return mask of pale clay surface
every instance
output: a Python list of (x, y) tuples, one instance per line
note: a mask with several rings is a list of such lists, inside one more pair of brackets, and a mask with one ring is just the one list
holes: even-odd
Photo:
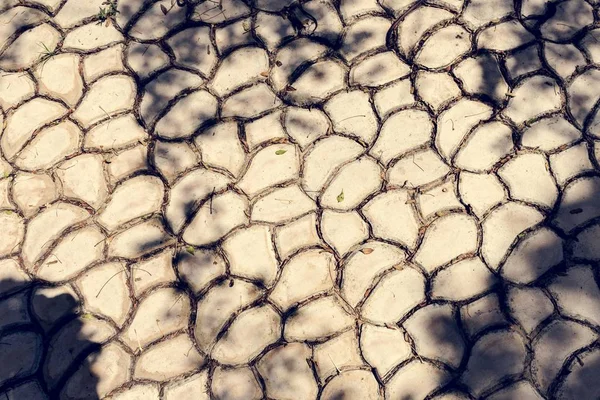
[(187, 0), (183, 8), (169, 0), (0, 0), (0, 361), (0, 400), (210, 400), (333, 400), (600, 399), (600, 274), (600, 66), (599, 0), (306, 0)]

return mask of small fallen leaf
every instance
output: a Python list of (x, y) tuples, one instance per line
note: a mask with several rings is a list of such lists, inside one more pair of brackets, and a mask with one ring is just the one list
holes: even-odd
[(191, 246), (187, 246), (186, 248), (186, 252), (192, 255), (196, 254), (195, 253), (195, 249)]
[(88, 313), (86, 313), (82, 315), (82, 318), (88, 320), (92, 319), (94, 318), (92, 314)]
[(163, 5), (162, 4), (160, 5), (161, 11), (162, 11), (165, 16), (168, 12), (167, 8)]
[(268, 77), (269, 76), (269, 72), (268, 71), (264, 71), (259, 74), (264, 77)]
[(360, 250), (363, 254), (367, 255), (371, 254), (374, 250), (371, 248), (365, 248)]
[(242, 25), (244, 30), (247, 31), (249, 31), (251, 29), (251, 25), (250, 22), (246, 21), (244, 21)]
[(286, 150), (281, 149), (279, 150), (278, 150), (274, 153), (277, 155), (282, 155), (286, 153), (288, 151)]
[(275, 62), (276, 66), (281, 67), (282, 66), (282, 62), (281, 61), (277, 61)]
[(576, 208), (571, 210), (570, 209), (570, 214), (574, 215), (575, 214), (579, 214), (583, 212), (583, 209), (581, 208)]
[(211, 46), (207, 45), (207, 55), (210, 55), (211, 54), (210, 47)]
[(229, 283), (229, 287), (233, 287), (234, 285), (234, 281), (232, 278)]
[(337, 197), (337, 202), (339, 203), (343, 201), (344, 199), (344, 191), (342, 190), (340, 194)]
[(288, 85), (285, 87), (285, 91), (289, 92), (292, 91), (296, 91), (297, 89), (290, 85)]
[(511, 91), (507, 92), (504, 94), (508, 97), (511, 97), (512, 98), (516, 96), (511, 92), (509, 92)]

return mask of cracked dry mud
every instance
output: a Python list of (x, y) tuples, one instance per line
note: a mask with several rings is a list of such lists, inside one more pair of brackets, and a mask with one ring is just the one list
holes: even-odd
[(180, 7), (167, 0), (119, 0), (107, 21), (99, 21), (99, 9), (109, 10), (103, 0), (3, 0), (0, 12), (0, 399), (237, 400), (600, 399), (600, 288), (600, 25), (597, 0), (309, 0), (208, 0)]

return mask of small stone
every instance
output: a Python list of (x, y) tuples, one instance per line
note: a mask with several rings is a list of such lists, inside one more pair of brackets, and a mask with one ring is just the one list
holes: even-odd
[(326, 135), (330, 129), (330, 121), (323, 111), (316, 109), (307, 109), (296, 107), (287, 107), (284, 117), (284, 123), (287, 134), (297, 142), (303, 150), (320, 137)]
[(250, 368), (246, 367), (231, 369), (225, 369), (222, 367), (217, 367), (213, 374), (211, 386), (213, 392), (217, 399), (222, 400), (259, 400), (263, 398), (263, 394), (260, 386)]
[(541, 388), (543, 393), (546, 393), (560, 371), (566, 359), (578, 350), (589, 345), (597, 340), (597, 334), (586, 326), (570, 321), (561, 320), (559, 319), (552, 322), (543, 329), (537, 336), (532, 346), (533, 350), (533, 358), (531, 362), (532, 375), (535, 381)]
[(46, 59), (37, 67), (34, 73), (39, 85), (39, 92), (66, 102), (71, 107), (75, 106), (78, 101), (81, 97), (83, 90), (83, 82), (79, 70), (80, 57), (76, 54), (70, 53), (52, 56)]
[(437, 112), (440, 109), (447, 103), (461, 94), (459, 87), (450, 75), (446, 73), (437, 73), (421, 70), (420, 70), (417, 75), (415, 83), (415, 88), (420, 97), (431, 107)]
[[(22, 70), (32, 67), (37, 62), (43, 59), (46, 54), (53, 54), (55, 51), (61, 38), (60, 33), (49, 24), (44, 23), (24, 32), (5, 49), (0, 60), (0, 68), (11, 71)], [(67, 41), (63, 42), (63, 49), (66, 45)], [(7, 24), (11, 21), (6, 21)]]
[(428, 227), (421, 244), (414, 257), (414, 261), (420, 264), (427, 272), (432, 273), (439, 267), (464, 254), (476, 251), (478, 239), (477, 240), (478, 232), (477, 224), (474, 218), (464, 214), (450, 214), (437, 219)]
[(367, 143), (371, 143), (377, 134), (378, 122), (371, 105), (369, 94), (356, 90), (349, 92), (343, 92), (336, 95), (327, 102), (324, 107), (332, 122), (334, 131), (341, 134), (357, 137)]
[(132, 363), (132, 357), (120, 346), (113, 342), (105, 346), (97, 353), (90, 354), (85, 360), (82, 365), (69, 379), (61, 391), (61, 398), (70, 400), (91, 398), (99, 396), (103, 398), (110, 392), (124, 384), (130, 379), (130, 370)]
[(450, 305), (430, 305), (418, 310), (402, 324), (403, 326), (413, 339), (416, 351), (419, 355), (438, 360), (454, 368), (458, 368), (464, 355), (466, 346), (462, 338), (460, 329), (454, 316), (453, 310)]
[(524, 45), (534, 40), (536, 38), (516, 20), (510, 20), (498, 23), (487, 27), (480, 31), (476, 38), (478, 48), (482, 49), (486, 49), (499, 52), (508, 51)]
[(416, 360), (412, 360), (397, 371), (390, 379), (387, 383), (385, 389), (386, 398), (393, 399), (401, 399), (406, 398), (423, 399), (440, 387), (445, 385), (451, 378), (448, 372), (425, 361)]
[(330, 210), (324, 210), (321, 218), (321, 231), (324, 240), (336, 250), (336, 252), (342, 256), (346, 254), (351, 248), (369, 237), (368, 225), (366, 223), (356, 211), (345, 212), (341, 212)]
[(203, 351), (209, 353), (214, 346), (216, 340), (228, 321), (232, 316), (237, 314), (237, 312), (256, 300), (260, 295), (260, 289), (255, 285), (236, 278), (233, 278), (228, 281), (222, 281), (213, 286), (198, 302), (195, 325), (195, 340)]
[(86, 127), (105, 118), (109, 118), (114, 114), (130, 110), (134, 104), (136, 90), (134, 81), (129, 76), (123, 75), (110, 75), (102, 78), (93, 83), (76, 110), (72, 115), (72, 117)]
[(325, 207), (340, 210), (348, 210), (356, 208), (360, 204), (370, 195), (376, 192), (381, 188), (382, 174), (380, 167), (372, 158), (366, 156), (344, 165), (330, 183), (326, 187), (322, 194), (320, 201), (322, 206)]
[(124, 182), (115, 189), (111, 197), (103, 211), (99, 215), (98, 222), (108, 229), (109, 231), (113, 231), (125, 223), (136, 218), (158, 211), (162, 205), (164, 193), (164, 187), (161, 180), (155, 177), (149, 176), (138, 176)]
[[(61, 326), (59, 330), (54, 334), (49, 342), (48, 347), (49, 351), (44, 361), (43, 372), (44, 377), (51, 391), (64, 375), (75, 360), (85, 352), (112, 337), (116, 332), (112, 325), (105, 321), (95, 318), (90, 314), (85, 318), (80, 317), (72, 320)], [(33, 349), (29, 349), (32, 355), (36, 353)], [(3, 338), (3, 342), (7, 339)]]
[(354, 85), (370, 87), (376, 87), (381, 86), (393, 81), (407, 76), (410, 72), (410, 67), (402, 61), (392, 52), (388, 51), (370, 57), (365, 60), (358, 63), (351, 68), (349, 78), (350, 84)]
[(271, 350), (258, 362), (257, 367), (259, 373), (263, 378), (268, 396), (274, 398), (286, 399), (309, 400), (317, 398), (318, 392), (318, 388), (310, 366), (306, 361), (312, 358), (312, 349), (303, 343), (291, 343), (289, 344), (284, 344)]
[(123, 263), (113, 262), (103, 264), (95, 267), (83, 274), (78, 280), (77, 284), (82, 294), (86, 310), (111, 318), (118, 326), (122, 326), (128, 316), (131, 305), (129, 289), (127, 284), (128, 278), (127, 270)]
[(544, 114), (559, 110), (562, 106), (562, 102), (560, 88), (554, 80), (540, 75), (537, 75), (523, 80), (519, 87), (513, 90), (513, 95), (510, 99), (504, 113), (508, 118), (512, 119), (515, 123), (520, 124)]
[(147, 379), (157, 381), (169, 381), (174, 377), (191, 371), (199, 368), (204, 364), (205, 360), (203, 356), (199, 354), (194, 345), (187, 334), (181, 334), (168, 340), (155, 345), (144, 351), (137, 360), (133, 375), (133, 379)]
[(91, 51), (110, 45), (124, 41), (124, 36), (111, 24), (107, 26), (104, 24), (97, 24), (96, 22), (92, 22), (69, 31), (66, 35), (63, 44), (63, 50), (72, 50)]
[(322, 250), (316, 249), (311, 249), (293, 256), (284, 264), (278, 281), (269, 296), (270, 299), (283, 310), (287, 310), (294, 304), (302, 301), (318, 293), (324, 293), (333, 287), (333, 282), (335, 259), (333, 255)]
[(209, 244), (219, 240), (235, 228), (248, 222), (247, 209), (248, 211), (248, 200), (244, 197), (232, 191), (227, 191), (225, 193), (211, 197), (211, 200), (202, 205), (183, 233), (182, 239), (190, 244), (199, 246)]
[[(361, 315), (368, 320), (376, 323), (390, 325), (405, 317), (407, 313), (425, 300), (425, 279), (421, 273), (414, 268), (406, 266), (397, 266), (397, 269), (393, 269), (381, 279), (367, 296), (366, 300), (362, 306)], [(344, 279), (345, 288), (349, 286)]]
[(132, 278), (133, 285), (133, 293), (136, 297), (140, 297), (144, 292), (158, 285), (165, 284), (175, 281), (176, 279), (172, 264), (172, 250), (166, 250), (157, 255), (129, 266), (129, 270)]
[(37, 276), (42, 279), (52, 282), (57, 282), (69, 279), (77, 275), (88, 266), (94, 262), (102, 259), (104, 251), (104, 243), (105, 237), (101, 230), (95, 225), (90, 225), (65, 235), (57, 246), (52, 250), (41, 264), (37, 272)]
[(88, 83), (103, 75), (114, 72), (124, 72), (125, 70), (123, 65), (122, 56), (124, 48), (124, 45), (116, 45), (89, 56), (85, 57), (83, 65), (83, 76)]
[(462, 376), (461, 380), (470, 390), (474, 395), (479, 396), (482, 392), (498, 383), (504, 378), (513, 375), (520, 374), (524, 369), (524, 365), (527, 351), (522, 337), (515, 332), (507, 331), (497, 331), (488, 334), (478, 339), (473, 346), (466, 369)]
[(363, 324), (361, 329), (360, 346), (365, 359), (370, 365), (376, 369), (377, 373), (380, 377), (386, 376), (395, 366), (409, 359), (412, 356), (410, 344), (406, 342), (402, 331), (396, 327), (384, 327), (368, 324)]
[(600, 193), (600, 180), (596, 177), (583, 177), (570, 182), (564, 189), (557, 213), (555, 217), (554, 223), (561, 229), (568, 232), (590, 220), (600, 215), (600, 205), (596, 202), (586, 200), (590, 194)]
[(388, 165), (390, 161), (429, 142), (434, 130), (433, 122), (426, 111), (409, 109), (397, 112), (388, 117), (382, 125), (376, 140), (369, 153), (375, 157), (385, 165)]
[(278, 313), (269, 305), (264, 305), (246, 310), (237, 316), (225, 334), (215, 345), (210, 356), (222, 364), (236, 365), (249, 363), (257, 356), (268, 346), (275, 342), (280, 338), (281, 330), (281, 319)]
[[(195, 249), (191, 248), (191, 251), (180, 252), (177, 261), (177, 267), (179, 274), (183, 279), (192, 289), (195, 293), (199, 293), (204, 290), (207, 285), (213, 281), (226, 273), (226, 265), (222, 256), (214, 251), (210, 250)], [(173, 271), (170, 267), (169, 274), (173, 276), (172, 281), (176, 280)]]
[(351, 398), (370, 400), (378, 400), (382, 399), (380, 391), (379, 385), (372, 372), (363, 370), (349, 370), (341, 373), (330, 380), (324, 388), (320, 399), (327, 400), (334, 400), (341, 395)]
[(70, 285), (64, 285), (55, 287), (39, 287), (35, 288), (31, 299), (31, 303), (33, 314), (46, 332), (59, 323), (61, 323), (63, 318), (72, 316), (78, 313), (81, 307), (81, 301), (76, 293)]
[(91, 150), (105, 150), (118, 149), (123, 147), (127, 147), (134, 143), (141, 141), (145, 141), (148, 136), (145, 130), (138, 122), (133, 114), (126, 114), (121, 116), (111, 118), (106, 121), (98, 124), (86, 132), (84, 142), (84, 148)]
[(595, 167), (591, 163), (589, 156), (587, 142), (582, 142), (558, 153), (552, 154), (549, 158), (552, 171), (559, 185), (564, 185), (567, 181), (576, 176), (589, 172), (594, 171)]
[(228, 259), (231, 273), (238, 276), (256, 280), (268, 287), (272, 285), (276, 277), (278, 270), (278, 263), (273, 245), (272, 237), (272, 233), (268, 226), (260, 225), (256, 225), (237, 231), (223, 242), (222, 247)]
[(64, 196), (82, 200), (86, 202), (96, 209), (100, 208), (108, 194), (108, 188), (104, 177), (103, 160), (101, 156), (92, 154), (85, 154), (66, 161), (57, 167), (56, 174), (62, 185)]
[(535, 231), (530, 235), (519, 241), (508, 256), (501, 270), (502, 276), (506, 279), (519, 284), (528, 284), (533, 282), (549, 270), (563, 261), (563, 241), (558, 235), (548, 228), (544, 227)]
[[(140, 79), (146, 79), (157, 71), (167, 66), (171, 62), (168, 56), (158, 45), (143, 43), (145, 44), (134, 42), (133, 41), (128, 44), (126, 52), (126, 63)], [(176, 57), (180, 63), (184, 63), (189, 56), (187, 53), (184, 55), (180, 55), (176, 46), (172, 45), (172, 47), (175, 47)], [(170, 39), (172, 40), (178, 36), (176, 35)], [(200, 28), (206, 30), (206, 28)]]
[(535, 122), (524, 130), (522, 138), (522, 145), (526, 147), (538, 149), (548, 152), (557, 150), (563, 146), (570, 144), (580, 139), (582, 135), (580, 131), (562, 116), (553, 116), (555, 117), (544, 118)]
[(511, 287), (507, 294), (507, 304), (509, 308), (511, 316), (521, 325), (528, 334), (534, 331), (539, 325), (543, 321), (553, 314), (554, 307), (551, 301), (541, 289), (537, 288), (527, 288)]
[(412, 206), (408, 202), (408, 192), (400, 189), (382, 193), (373, 198), (363, 207), (362, 212), (370, 223), (374, 236), (379, 238), (398, 242), (410, 249), (414, 249), (418, 236), (420, 225), (419, 221)]
[[(334, 296), (328, 296), (319, 298), (301, 306), (292, 314), (287, 319), (285, 324), (284, 337), (287, 341), (312, 341), (331, 336), (336, 333), (347, 329), (354, 325), (355, 321), (353, 317), (345, 310), (338, 299)], [(327, 324), (323, 324), (322, 321), (327, 321)]]
[(153, 292), (139, 303), (129, 326), (122, 331), (121, 338), (126, 345), (133, 351), (142, 350), (150, 343), (164, 336), (183, 328), (187, 326), (190, 313), (190, 301), (187, 295), (178, 291), (173, 288), (162, 288)]
[(383, 88), (377, 90), (373, 97), (373, 101), (378, 114), (381, 119), (383, 119), (388, 116), (391, 112), (400, 107), (412, 105), (415, 101), (415, 99), (411, 89), (412, 85), (410, 79), (403, 79)]
[(265, 222), (278, 224), (287, 221), (291, 220), (308, 213), (316, 210), (316, 205), (314, 201), (303, 192), (299, 186), (295, 185), (291, 185), (273, 191), (268, 194), (258, 198), (252, 207), (251, 216), (251, 221)]
[(206, 90), (198, 90), (178, 100), (163, 117), (159, 119), (155, 127), (155, 131), (158, 136), (169, 139), (185, 138), (189, 137), (199, 128), (216, 117), (218, 104), (216, 98)]
[(279, 99), (266, 84), (261, 83), (236, 93), (229, 97), (223, 102), (221, 113), (222, 117), (232, 117), (251, 118), (256, 117), (265, 112), (273, 109), (282, 104)]
[(138, 224), (113, 236), (108, 247), (108, 253), (109, 257), (137, 258), (143, 255), (173, 243), (173, 239), (165, 230), (161, 222), (158, 218), (154, 218)]
[(293, 253), (303, 248), (320, 245), (322, 243), (317, 231), (317, 218), (316, 213), (311, 213), (279, 228), (275, 229), (275, 243), (277, 247), (278, 253), (283, 260)]
[(501, 326), (507, 324), (506, 318), (500, 309), (500, 305), (498, 297), (495, 292), (463, 306), (460, 310), (461, 318), (463, 322), (463, 326), (469, 336), (472, 338), (485, 329), (495, 326)]
[(250, 197), (254, 197), (266, 189), (298, 178), (300, 169), (299, 157), (295, 145), (275, 144), (258, 151), (251, 160), (247, 169), (237, 184), (240, 189)]
[(513, 202), (509, 202), (491, 211), (483, 223), (483, 239), (481, 253), (484, 259), (493, 270), (497, 270), (508, 250), (518, 236), (523, 231), (542, 221), (544, 217), (541, 213), (534, 208), (520, 203)]
[(432, 290), (432, 298), (437, 299), (456, 301), (463, 301), (477, 296), (489, 290), (495, 284), (496, 279), (487, 268), (480, 258), (477, 257), (457, 262), (449, 267), (439, 271), (435, 276), (431, 284)]
[(596, 325), (600, 324), (600, 291), (594, 279), (594, 274), (593, 269), (589, 266), (576, 266), (571, 268), (563, 275), (557, 276), (548, 287), (560, 308), (561, 314)]
[(449, 25), (438, 30), (424, 42), (415, 58), (415, 62), (428, 68), (441, 68), (449, 65), (471, 50), (471, 37), (469, 32), (459, 25)]
[(164, 388), (164, 400), (210, 400), (208, 385), (208, 370), (203, 370), (203, 371), (184, 379), (172, 381), (166, 384)]
[(32, 374), (37, 370), (42, 358), (42, 337), (34, 332), (24, 331), (6, 334), (0, 338), (4, 344), (0, 350), (0, 355), (3, 360), (11, 360), (13, 361), (0, 364), (0, 384), (4, 385), (9, 380), (27, 377)]

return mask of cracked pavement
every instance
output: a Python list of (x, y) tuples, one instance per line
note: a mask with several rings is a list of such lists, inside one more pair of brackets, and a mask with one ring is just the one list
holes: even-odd
[(0, 399), (239, 400), (599, 399), (600, 395), (600, 19), (598, 0), (187, 0), (7, 0), (0, 5)]

